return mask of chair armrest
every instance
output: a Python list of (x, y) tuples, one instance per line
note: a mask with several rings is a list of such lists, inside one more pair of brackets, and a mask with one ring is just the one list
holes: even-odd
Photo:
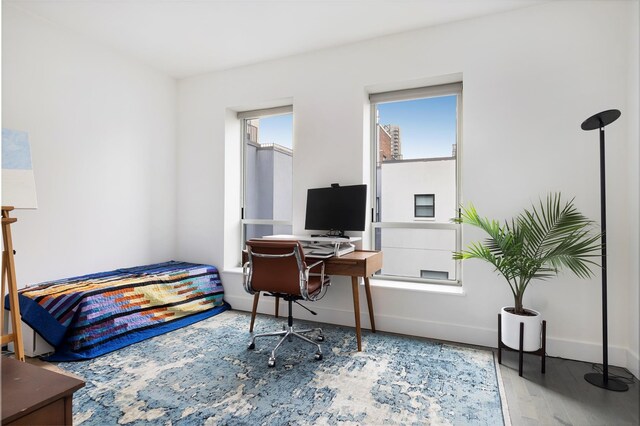
[(243, 264), (243, 284), (245, 291), (246, 291), (251, 294), (255, 294), (255, 291), (251, 288), (250, 283), (251, 270), (249, 261), (248, 261)]
[[(324, 261), (322, 260), (320, 260), (312, 264), (307, 266), (307, 270), (309, 270), (309, 271), (313, 268), (320, 264), (324, 264)], [(324, 269), (324, 268), (325, 267), (321, 268)]]
[[(301, 282), (301, 293), (305, 300), (318, 300), (322, 298), (326, 292), (325, 279), (325, 264), (324, 260), (319, 260), (312, 264), (307, 266), (304, 271), (304, 278)], [(320, 280), (321, 286), (320, 291), (315, 295), (317, 297), (311, 298), (306, 287), (306, 283), (308, 282), (309, 276), (320, 276)], [(311, 273), (311, 269), (318, 267), (320, 265), (320, 273)]]
[[(324, 283), (325, 275), (324, 271), (325, 267), (324, 261), (322, 260), (321, 260), (307, 266), (305, 270), (305, 277), (307, 281), (310, 275), (316, 276), (320, 276), (321, 278), (321, 282)], [(312, 273), (310, 270), (320, 265), (321, 266), (320, 273)]]

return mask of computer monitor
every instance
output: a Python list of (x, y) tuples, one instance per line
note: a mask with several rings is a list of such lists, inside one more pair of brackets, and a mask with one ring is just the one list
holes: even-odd
[(334, 184), (330, 187), (309, 189), (307, 195), (305, 229), (327, 232), (324, 236), (333, 236), (344, 237), (344, 231), (365, 231), (366, 201), (367, 188), (366, 184), (345, 186)]

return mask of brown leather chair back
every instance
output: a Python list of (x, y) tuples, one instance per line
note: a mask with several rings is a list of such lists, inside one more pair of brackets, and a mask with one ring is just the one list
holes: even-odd
[(250, 285), (253, 290), (284, 294), (301, 295), (301, 274), (306, 267), (304, 253), (302, 247), (298, 241), (251, 240), (246, 242), (251, 269)]

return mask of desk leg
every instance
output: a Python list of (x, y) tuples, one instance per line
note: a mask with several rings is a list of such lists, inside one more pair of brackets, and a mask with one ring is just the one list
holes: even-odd
[[(254, 295), (254, 298), (251, 318), (250, 327), (250, 332), (253, 332), (253, 329), (257, 311), (257, 308), (259, 300), (260, 292), (256, 292)], [(276, 295), (275, 300), (275, 318), (279, 318), (279, 305), (280, 297)]]
[(371, 295), (370, 284), (369, 277), (364, 277), (364, 281), (367, 300), (369, 314), (371, 327), (372, 332), (376, 332), (375, 327), (374, 314)]
[(250, 325), (250, 332), (253, 332), (254, 324), (256, 316), (258, 303), (259, 302), (260, 292), (256, 292), (255, 291), (252, 311)]
[(357, 344), (358, 351), (361, 351), (361, 332), (360, 317), (359, 300), (358, 281), (358, 277), (351, 276), (352, 283), (352, 287), (354, 307)]

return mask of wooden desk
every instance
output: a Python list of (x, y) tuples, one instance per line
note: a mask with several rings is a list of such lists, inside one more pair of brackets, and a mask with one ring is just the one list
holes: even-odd
[[(361, 340), (360, 307), (358, 285), (358, 278), (363, 277), (372, 332), (375, 332), (374, 312), (371, 295), (369, 278), (376, 272), (382, 268), (383, 254), (379, 251), (370, 251), (358, 250), (351, 253), (338, 257), (332, 257), (325, 260), (325, 274), (332, 275), (347, 276), (351, 277), (352, 290), (354, 307), (355, 323), (358, 351), (361, 351)], [(259, 299), (260, 292), (255, 292), (250, 328), (252, 332)], [(275, 316), (278, 317), (279, 298), (276, 298)]]
[(2, 425), (73, 425), (72, 402), (73, 393), (84, 386), (84, 381), (10, 358), (2, 357), (1, 362), (2, 398), (1, 413)]
[(339, 275), (351, 277), (357, 344), (358, 351), (361, 351), (361, 339), (360, 308), (358, 286), (358, 278), (363, 277), (372, 332), (376, 332), (375, 327), (374, 314), (371, 295), (369, 277), (382, 268), (383, 253), (379, 251), (361, 251), (359, 250), (342, 256), (329, 258), (325, 263), (325, 273), (329, 275)]

